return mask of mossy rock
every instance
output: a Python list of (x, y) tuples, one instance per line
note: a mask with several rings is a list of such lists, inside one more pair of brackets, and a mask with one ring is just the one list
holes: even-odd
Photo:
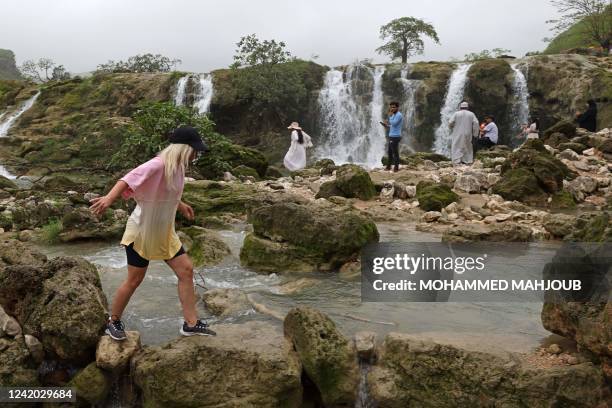
[(573, 233), (565, 238), (566, 241), (579, 242), (612, 242), (612, 218), (608, 211), (601, 213), (586, 213), (579, 216), (573, 228)]
[(191, 241), (186, 249), (193, 262), (194, 266), (199, 267), (203, 266), (208, 267), (215, 265), (221, 262), (226, 256), (230, 254), (230, 249), (216, 232), (196, 226), (191, 227), (180, 230), (187, 235)]
[(16, 184), (11, 180), (3, 176), (0, 176), (0, 189), (7, 189), (5, 188), (12, 189), (16, 189), (18, 188)]
[(282, 171), (277, 167), (273, 166), (269, 166), (266, 171), (265, 176), (266, 179), (277, 179), (283, 177)]
[(344, 197), (343, 193), (337, 186), (335, 180), (331, 180), (333, 181), (328, 181), (324, 183), (320, 186), (319, 190), (314, 198), (329, 198), (333, 196), (337, 196)]
[(335, 182), (338, 189), (343, 192), (343, 196), (347, 198), (358, 198), (364, 200), (369, 200), (376, 196), (376, 191), (369, 174), (364, 169), (357, 165), (351, 164), (346, 164), (341, 166), (336, 172), (336, 178)]
[(565, 190), (556, 193), (551, 196), (551, 200), (550, 207), (553, 209), (572, 209), (576, 208), (576, 203), (574, 199), (572, 194)]
[(10, 231), (12, 228), (12, 219), (9, 215), (2, 213), (0, 213), (0, 228), (4, 229), (6, 231)]
[[(435, 153), (429, 152), (418, 152), (407, 155), (400, 155), (400, 165), (404, 165), (412, 167), (415, 167), (421, 164), (426, 160), (432, 161), (437, 163), (445, 161), (450, 161), (450, 159), (443, 155)], [(382, 165), (387, 166), (389, 162), (387, 156), (383, 156), (382, 161)]]
[(480, 150), (476, 152), (475, 157), (477, 159), (483, 161), (501, 157), (506, 158), (513, 152), (508, 146), (502, 145), (497, 145), (493, 147), (485, 150)]
[(599, 150), (605, 153), (612, 154), (612, 138), (607, 138), (599, 143), (597, 147)]
[(585, 150), (589, 148), (583, 144), (579, 143), (571, 142), (567, 142), (565, 143), (561, 143), (556, 146), (559, 151), (563, 151), (568, 149), (580, 154)]
[(231, 173), (235, 176), (241, 178), (248, 177), (252, 177), (256, 179), (259, 179), (259, 175), (257, 171), (254, 169), (250, 167), (244, 165), (240, 165), (232, 169)]
[(95, 360), (75, 375), (68, 385), (70, 387), (74, 387), (79, 400), (83, 400), (92, 405), (99, 404), (105, 400), (111, 388), (111, 382), (108, 374), (101, 369), (97, 367)]
[(321, 176), (330, 175), (338, 169), (338, 167), (333, 160), (329, 159), (320, 159), (311, 166), (313, 168), (319, 169), (319, 172)]
[(68, 177), (61, 175), (56, 176), (52, 176), (48, 178), (43, 182), (43, 186), (45, 190), (61, 191), (78, 190), (79, 188), (79, 184)]
[(320, 173), (319, 169), (313, 168), (304, 168), (304, 169), (293, 171), (290, 173), (292, 178), (299, 177), (307, 178), (312, 177), (317, 177), (321, 174)]
[(525, 202), (533, 202), (545, 200), (545, 195), (538, 183), (538, 180), (532, 171), (522, 168), (512, 169), (505, 173), (500, 181), (493, 186), (493, 192), (501, 196), (507, 200), (515, 200)]
[(543, 132), (543, 139), (546, 140), (555, 133), (560, 133), (564, 135), (568, 138), (571, 138), (575, 136), (577, 127), (574, 123), (566, 120), (563, 120), (558, 122), (554, 125), (550, 127)]
[(236, 213), (241, 214), (246, 212), (247, 205), (252, 199), (255, 193), (255, 186), (241, 183), (224, 183), (213, 181), (201, 180), (193, 182), (186, 183), (183, 194), (183, 200), (191, 205), (194, 209), (196, 217), (195, 223), (201, 224), (208, 215), (221, 213)]
[(453, 202), (459, 201), (459, 196), (451, 190), (449, 186), (428, 181), (422, 181), (418, 183), (416, 197), (419, 203), (420, 208), (424, 211), (442, 211), (440, 210)]

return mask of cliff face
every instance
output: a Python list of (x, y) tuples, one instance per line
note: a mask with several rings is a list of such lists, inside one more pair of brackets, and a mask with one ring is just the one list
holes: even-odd
[(16, 80), (21, 79), (21, 75), (16, 66), (15, 57), (14, 53), (10, 50), (0, 49), (0, 80)]

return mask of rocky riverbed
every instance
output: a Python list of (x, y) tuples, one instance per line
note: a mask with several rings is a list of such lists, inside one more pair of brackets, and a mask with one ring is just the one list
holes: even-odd
[(132, 331), (128, 342), (118, 345), (102, 335), (109, 298), (124, 274), (125, 262), (121, 248), (115, 244), (131, 207), (120, 204), (98, 220), (87, 211), (87, 203), (104, 189), (76, 183), (67, 178), (49, 177), (34, 182), (32, 187), (1, 178), (0, 305), (0, 385), (70, 385), (76, 387), (81, 405), (161, 406), (374, 406), (387, 407), (422, 406), (603, 407), (610, 403), (611, 360), (609, 289), (604, 287), (590, 303), (560, 302), (548, 298), (545, 304), (361, 304), (359, 250), (368, 243), (398, 241), (469, 241), (530, 242), (529, 251), (554, 251), (565, 241), (609, 242), (612, 238), (610, 130), (593, 134), (561, 124), (540, 141), (530, 142), (517, 151), (501, 147), (479, 153), (473, 166), (454, 167), (443, 157), (425, 152), (406, 156), (400, 173), (320, 161), (299, 172), (264, 180), (248, 175), (226, 175), (223, 181), (195, 180), (187, 182), (183, 199), (193, 205), (198, 216), (194, 223), (178, 219), (181, 238), (205, 279), (200, 312), (210, 318), (219, 334), (216, 338), (176, 338), (180, 314), (173, 275), (161, 264), (152, 266), (125, 319)]

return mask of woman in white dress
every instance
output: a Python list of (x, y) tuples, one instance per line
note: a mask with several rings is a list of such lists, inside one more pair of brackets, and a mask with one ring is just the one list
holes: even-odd
[(289, 149), (284, 158), (284, 165), (288, 170), (293, 171), (303, 169), (306, 165), (306, 148), (313, 146), (310, 136), (303, 131), (297, 122), (292, 122), (288, 129), (292, 130), (291, 135), (291, 144)]

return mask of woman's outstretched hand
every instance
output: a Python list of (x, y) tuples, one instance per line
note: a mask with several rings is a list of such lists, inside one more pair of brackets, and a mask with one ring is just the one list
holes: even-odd
[(189, 205), (185, 203), (181, 202), (180, 202), (178, 206), (178, 211), (185, 217), (189, 220), (193, 220), (195, 216), (193, 208)]
[(92, 203), (90, 210), (96, 215), (101, 215), (112, 205), (113, 201), (108, 195), (101, 197), (94, 198), (89, 202)]

